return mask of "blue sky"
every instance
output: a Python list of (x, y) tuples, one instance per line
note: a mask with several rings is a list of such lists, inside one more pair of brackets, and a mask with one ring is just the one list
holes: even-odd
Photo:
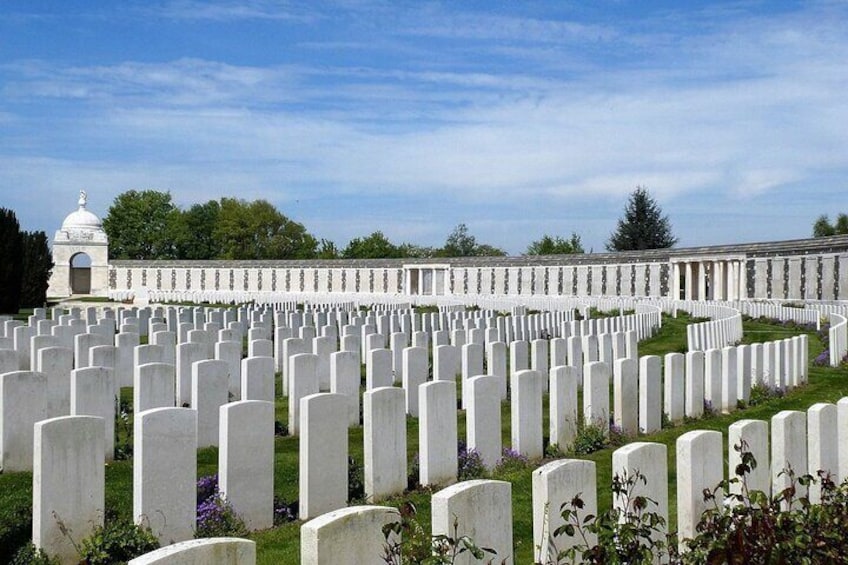
[(669, 216), (680, 247), (807, 237), (817, 215), (848, 212), (848, 4), (844, 2), (508, 2), (392, 2), (345, 0), (329, 2), (154, 0), (148, 2), (36, 1), (4, 0), (0, 6), (0, 206), (14, 209), (24, 229), (54, 232), (75, 205), (79, 189), (88, 190), (90, 209), (103, 217), (117, 194), (133, 188), (169, 191), (180, 207), (224, 196), (268, 200), (319, 238), (334, 240), (342, 248), (350, 238), (381, 230), (393, 241), (440, 246), (454, 226), (464, 222), (477, 239), (518, 254), (542, 235), (580, 234), (587, 250), (601, 251), (634, 187), (647, 186)]

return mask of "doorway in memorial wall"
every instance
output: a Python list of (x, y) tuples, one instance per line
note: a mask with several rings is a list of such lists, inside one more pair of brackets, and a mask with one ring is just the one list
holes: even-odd
[(91, 259), (89, 255), (81, 252), (72, 256), (70, 263), (70, 283), (72, 294), (90, 294), (91, 290)]

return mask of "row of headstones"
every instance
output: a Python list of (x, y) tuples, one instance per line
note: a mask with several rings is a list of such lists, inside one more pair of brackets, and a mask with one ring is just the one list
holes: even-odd
[(714, 349), (737, 343), (743, 338), (742, 316), (737, 310), (733, 310), (734, 314), (707, 321), (687, 325), (687, 345), (689, 351)]
[[(681, 421), (685, 415), (695, 418), (702, 416), (706, 399), (724, 412), (735, 411), (738, 401), (748, 399), (752, 383), (764, 380), (762, 351), (773, 351), (772, 363), (785, 351), (794, 362), (805, 358), (798, 351), (807, 349), (804, 335), (781, 342), (730, 347), (716, 351), (666, 354), (664, 369), (659, 356), (615, 360), (614, 370), (605, 362), (589, 362), (579, 371), (573, 366), (556, 366), (548, 372), (521, 369), (510, 374), (511, 440), (513, 450), (531, 459), (541, 458), (544, 450), (543, 395), (547, 388), (550, 396), (548, 442), (567, 449), (576, 436), (579, 417), (588, 424), (600, 425), (605, 433), (612, 412), (614, 422), (627, 436), (658, 431), (665, 413), (671, 421)], [(419, 481), (423, 486), (457, 479), (456, 387), (453, 380), (415, 381), (410, 370), (404, 389), (386, 383), (368, 389), (363, 396), (366, 494), (374, 500), (402, 492), (406, 485), (406, 417), (414, 401), (419, 419)], [(501, 455), (501, 404), (506, 380), (498, 375), (473, 375), (463, 383), (463, 398), (466, 411), (467, 445), (479, 453), (485, 466), (492, 469)], [(293, 357), (293, 391), (289, 398), (291, 433), (301, 433), (303, 397), (318, 393), (313, 369), (315, 361), (307, 354)], [(338, 395), (342, 404), (339, 414), (347, 413), (346, 425), (336, 416), (337, 433), (346, 437), (345, 427), (358, 424), (358, 392), (351, 390)], [(783, 388), (802, 385), (805, 373), (790, 371), (779, 385)], [(582, 414), (578, 414), (578, 385), (582, 383), (583, 394)], [(341, 475), (344, 469), (341, 461), (335, 474)], [(344, 505), (344, 496), (340, 495), (335, 504)], [(416, 347), (405, 351), (408, 360)], [(614, 407), (610, 410), (610, 391)]]
[[(547, 375), (549, 367), (570, 364), (579, 367), (578, 375), (582, 377), (582, 366), (587, 362), (601, 360), (611, 365), (616, 359), (639, 355), (634, 332), (595, 335), (547, 340), (519, 341), (507, 345), (501, 342), (490, 342), (485, 349), (482, 344), (468, 343), (459, 348), (449, 345), (435, 345), (432, 351), (432, 372), (429, 362), (428, 335), (417, 331), (413, 336), (413, 347), (406, 347), (403, 333), (392, 334), (393, 349), (384, 349), (380, 334), (369, 334), (365, 355), (365, 390), (401, 384), (407, 395), (407, 414), (418, 416), (417, 388), (432, 377), (434, 381), (454, 381), (459, 377), (464, 387), (471, 377), (488, 374), (500, 377), (499, 398), (506, 399), (508, 377), (520, 371), (531, 369)], [(289, 399), (290, 432), (297, 434), (299, 398), (321, 391), (337, 392), (348, 396), (351, 426), (359, 423), (360, 358), (356, 336), (342, 336), (342, 351), (335, 351), (333, 341), (323, 337), (313, 339), (312, 353), (305, 339), (289, 338), (282, 340), (282, 394)]]
[[(742, 455), (736, 447), (743, 445), (755, 458), (758, 464), (747, 477), (747, 488), (769, 494), (783, 491), (792, 479), (784, 470), (791, 468), (798, 474), (808, 472), (814, 476), (821, 470), (832, 474), (839, 482), (848, 476), (848, 400), (846, 396), (837, 405), (818, 403), (806, 411), (783, 411), (772, 417), (770, 438), (768, 421), (742, 420), (730, 425), (728, 432), (728, 446), (725, 451), (721, 431), (692, 431), (680, 436), (676, 441), (677, 529), (680, 540), (695, 537), (697, 523), (707, 507), (703, 494), (706, 489), (714, 490), (725, 477), (724, 462), (727, 455), (729, 474), (733, 477)], [(432, 496), (432, 535), (467, 536), (478, 546), (496, 549), (496, 561), (512, 563), (513, 557), (511, 484), (500, 481), (474, 480), (459, 483), (438, 492)], [(594, 461), (564, 459), (551, 462), (535, 470), (532, 475), (534, 562), (545, 562), (577, 543), (595, 544), (597, 535), (588, 532), (586, 541), (552, 534), (565, 523), (559, 509), (579, 495), (583, 502), (582, 516), (597, 515), (597, 475)], [(301, 564), (306, 565), (331, 562), (346, 562), (346, 556), (354, 556), (352, 562), (375, 562), (386, 548), (385, 526), (401, 519), (395, 508), (376, 506), (358, 506), (328, 512), (304, 524), (301, 529)], [(641, 474), (647, 481), (636, 481), (632, 496), (644, 496), (653, 501), (646, 510), (668, 520), (668, 448), (660, 443), (636, 442), (615, 450), (612, 461), (613, 473), (620, 476)], [(810, 502), (821, 501), (821, 485), (818, 481), (809, 486)], [(741, 494), (742, 484), (731, 484), (732, 493)], [(613, 505), (621, 505), (623, 500), (615, 497)], [(807, 494), (803, 489), (798, 496)]]
[[(801, 324), (815, 324), (817, 330), (822, 316), (818, 309), (806, 308), (789, 307), (767, 302), (739, 301), (728, 303), (739, 310), (744, 314), (754, 318), (764, 317), (784, 321), (792, 321)], [(824, 312), (828, 308), (824, 306)]]
[[(114, 368), (101, 366), (72, 369), (72, 356), (69, 349), (58, 347), (39, 349), (38, 366), (44, 372), (20, 371), (0, 373), (0, 468), (7, 472), (31, 470), (33, 424), (39, 420), (68, 415), (95, 415), (103, 418), (105, 423), (104, 453), (107, 460), (112, 460), (114, 449), (114, 426), (118, 385)], [(223, 360), (179, 358), (188, 364), (188, 370), (177, 371), (178, 365), (150, 360), (150, 350), (158, 346), (136, 346), (137, 365), (133, 377), (133, 406), (136, 413), (155, 408), (187, 405), (197, 412), (198, 444), (203, 447), (218, 445), (218, 408), (230, 401), (233, 364)], [(275, 379), (272, 356), (241, 358), (239, 350), (238, 357), (232, 356), (239, 371), (236, 399), (275, 402)], [(189, 390), (185, 402), (177, 397), (176, 393), (186, 380)], [(189, 347), (194, 344), (182, 344), (177, 348)]]
[[(33, 543), (50, 555), (57, 555), (62, 562), (76, 562), (77, 555), (74, 543), (65, 533), (71, 530), (77, 540), (87, 537), (96, 525), (103, 525), (105, 484), (104, 419), (96, 416), (80, 415), (42, 420), (34, 424), (33, 481)], [(133, 521), (148, 526), (163, 545), (193, 539), (197, 517), (196, 484), (197, 479), (198, 411), (186, 408), (158, 408), (136, 413), (134, 423), (133, 501)], [(274, 404), (269, 402), (244, 400), (225, 404), (219, 408), (220, 440), (218, 471), (220, 492), (244, 520), (249, 529), (264, 529), (273, 526), (274, 446)]]

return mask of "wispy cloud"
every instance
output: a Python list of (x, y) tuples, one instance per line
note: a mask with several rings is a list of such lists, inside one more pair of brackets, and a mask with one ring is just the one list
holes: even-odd
[[(363, 43), (362, 28), (392, 21), (367, 40), (409, 49), (410, 57), (364, 49), (369, 55), (315, 62), (302, 53), (285, 64), (223, 62), (193, 55), (167, 61), (76, 64), (26, 60), (1, 66), (0, 123), (13, 123), (18, 136), (44, 130), (47, 120), (23, 107), (48, 108), (60, 117), (23, 152), (8, 138), (0, 143), (0, 192), (14, 186), (38, 186), (51, 191), (95, 186), (111, 197), (129, 188), (168, 188), (185, 204), (226, 195), (268, 199), (302, 214), (308, 226), (339, 243), (379, 228), (401, 240), (438, 243), (459, 220), (484, 231), (477, 238), (518, 252), (527, 244), (515, 236), (534, 237), (542, 221), (584, 234), (584, 243), (598, 250), (621, 210), (622, 199), (637, 185), (646, 185), (670, 209), (685, 215), (687, 198), (709, 203), (676, 225), (684, 243), (718, 243), (731, 232), (744, 239), (755, 227), (737, 225), (740, 205), (776, 211), (775, 197), (798, 212), (826, 204), (794, 201), (800, 188), (848, 173), (847, 143), (848, 19), (844, 7), (827, 5), (771, 15), (738, 13), (731, 19), (698, 13), (708, 25), (675, 29), (678, 14), (641, 22), (633, 32), (626, 26), (454, 12), (438, 5), (395, 11), (383, 4), (353, 4), (343, 10), (378, 19), (358, 24), (324, 46), (330, 50)], [(215, 4), (182, 2), (166, 4), (172, 18), (267, 19), (294, 9), (283, 3)], [(507, 52), (530, 65), (507, 65), (499, 55)], [(293, 44), (309, 53), (320, 50), (321, 41)], [(350, 219), (339, 221), (338, 202), (348, 205)], [(479, 55), (491, 48), (497, 61)], [(514, 221), (521, 229), (502, 229)]]
[(207, 1), (197, 0), (174, 0), (154, 9), (148, 8), (165, 18), (189, 20), (231, 21), (236, 20), (278, 20), (294, 22), (307, 23), (314, 21), (318, 15), (313, 11), (308, 9), (309, 3), (290, 2), (279, 0), (240, 0), (236, 1), (224, 0)]

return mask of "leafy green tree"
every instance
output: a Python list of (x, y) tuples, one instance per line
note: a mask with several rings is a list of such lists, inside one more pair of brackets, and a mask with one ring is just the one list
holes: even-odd
[(813, 226), (813, 237), (823, 237), (848, 234), (848, 215), (841, 213), (837, 216), (835, 224), (831, 224), (827, 215), (822, 215), (818, 217)]
[(408, 243), (404, 243), (399, 246), (400, 252), (400, 256), (406, 258), (428, 258), (436, 256), (437, 250), (431, 247)]
[(673, 247), (678, 240), (673, 235), (669, 219), (663, 215), (660, 207), (645, 188), (637, 187), (631, 194), (624, 210), (624, 217), (618, 220), (617, 228), (611, 235), (606, 247), (610, 251), (622, 251), (656, 249)]
[(549, 255), (572, 254), (581, 254), (585, 252), (581, 242), (580, 236), (573, 232), (569, 240), (567, 240), (559, 236), (553, 237), (547, 234), (543, 235), (541, 239), (533, 242), (527, 248), (526, 255)]
[(173, 215), (177, 209), (172, 202), (170, 193), (151, 190), (130, 190), (117, 196), (103, 221), (103, 227), (109, 239), (109, 255), (111, 259), (127, 259), (140, 260), (169, 259), (175, 256), (172, 233)]
[(242, 260), (261, 259), (307, 259), (315, 257), (318, 245), (317, 240), (307, 232), (303, 225), (289, 219), (268, 202), (264, 200), (249, 202), (239, 199), (221, 198), (218, 221), (213, 232), (222, 259), (238, 259)]
[(399, 258), (403, 256), (400, 248), (390, 242), (386, 236), (380, 231), (376, 231), (364, 238), (355, 238), (350, 241), (342, 253), (342, 258), (357, 258), (361, 259), (376, 258)]
[(21, 233), (19, 224), (14, 211), (4, 208), (0, 208), (0, 313), (9, 314), (16, 314), (20, 308), (21, 286), (22, 282), (21, 275), (23, 259), (23, 237)]
[(446, 257), (490, 256), (506, 256), (505, 251), (487, 244), (479, 244), (474, 236), (469, 233), (468, 228), (465, 223), (459, 223), (448, 236), (443, 248), (436, 253), (437, 256)]
[(341, 257), (341, 255), (334, 242), (325, 239), (321, 239), (318, 246), (316, 258), (321, 259), (337, 259)]
[(26, 308), (43, 307), (46, 302), (48, 285), (51, 272), (54, 265), (46, 233), (42, 231), (22, 232), (23, 248), (21, 278), (21, 291), (20, 306)]
[(203, 204), (195, 204), (185, 211), (175, 210), (170, 217), (170, 230), (174, 247), (175, 258), (189, 260), (205, 260), (218, 258), (220, 254), (220, 250), (214, 234), (215, 227), (218, 222), (220, 211), (220, 204), (213, 199)]

